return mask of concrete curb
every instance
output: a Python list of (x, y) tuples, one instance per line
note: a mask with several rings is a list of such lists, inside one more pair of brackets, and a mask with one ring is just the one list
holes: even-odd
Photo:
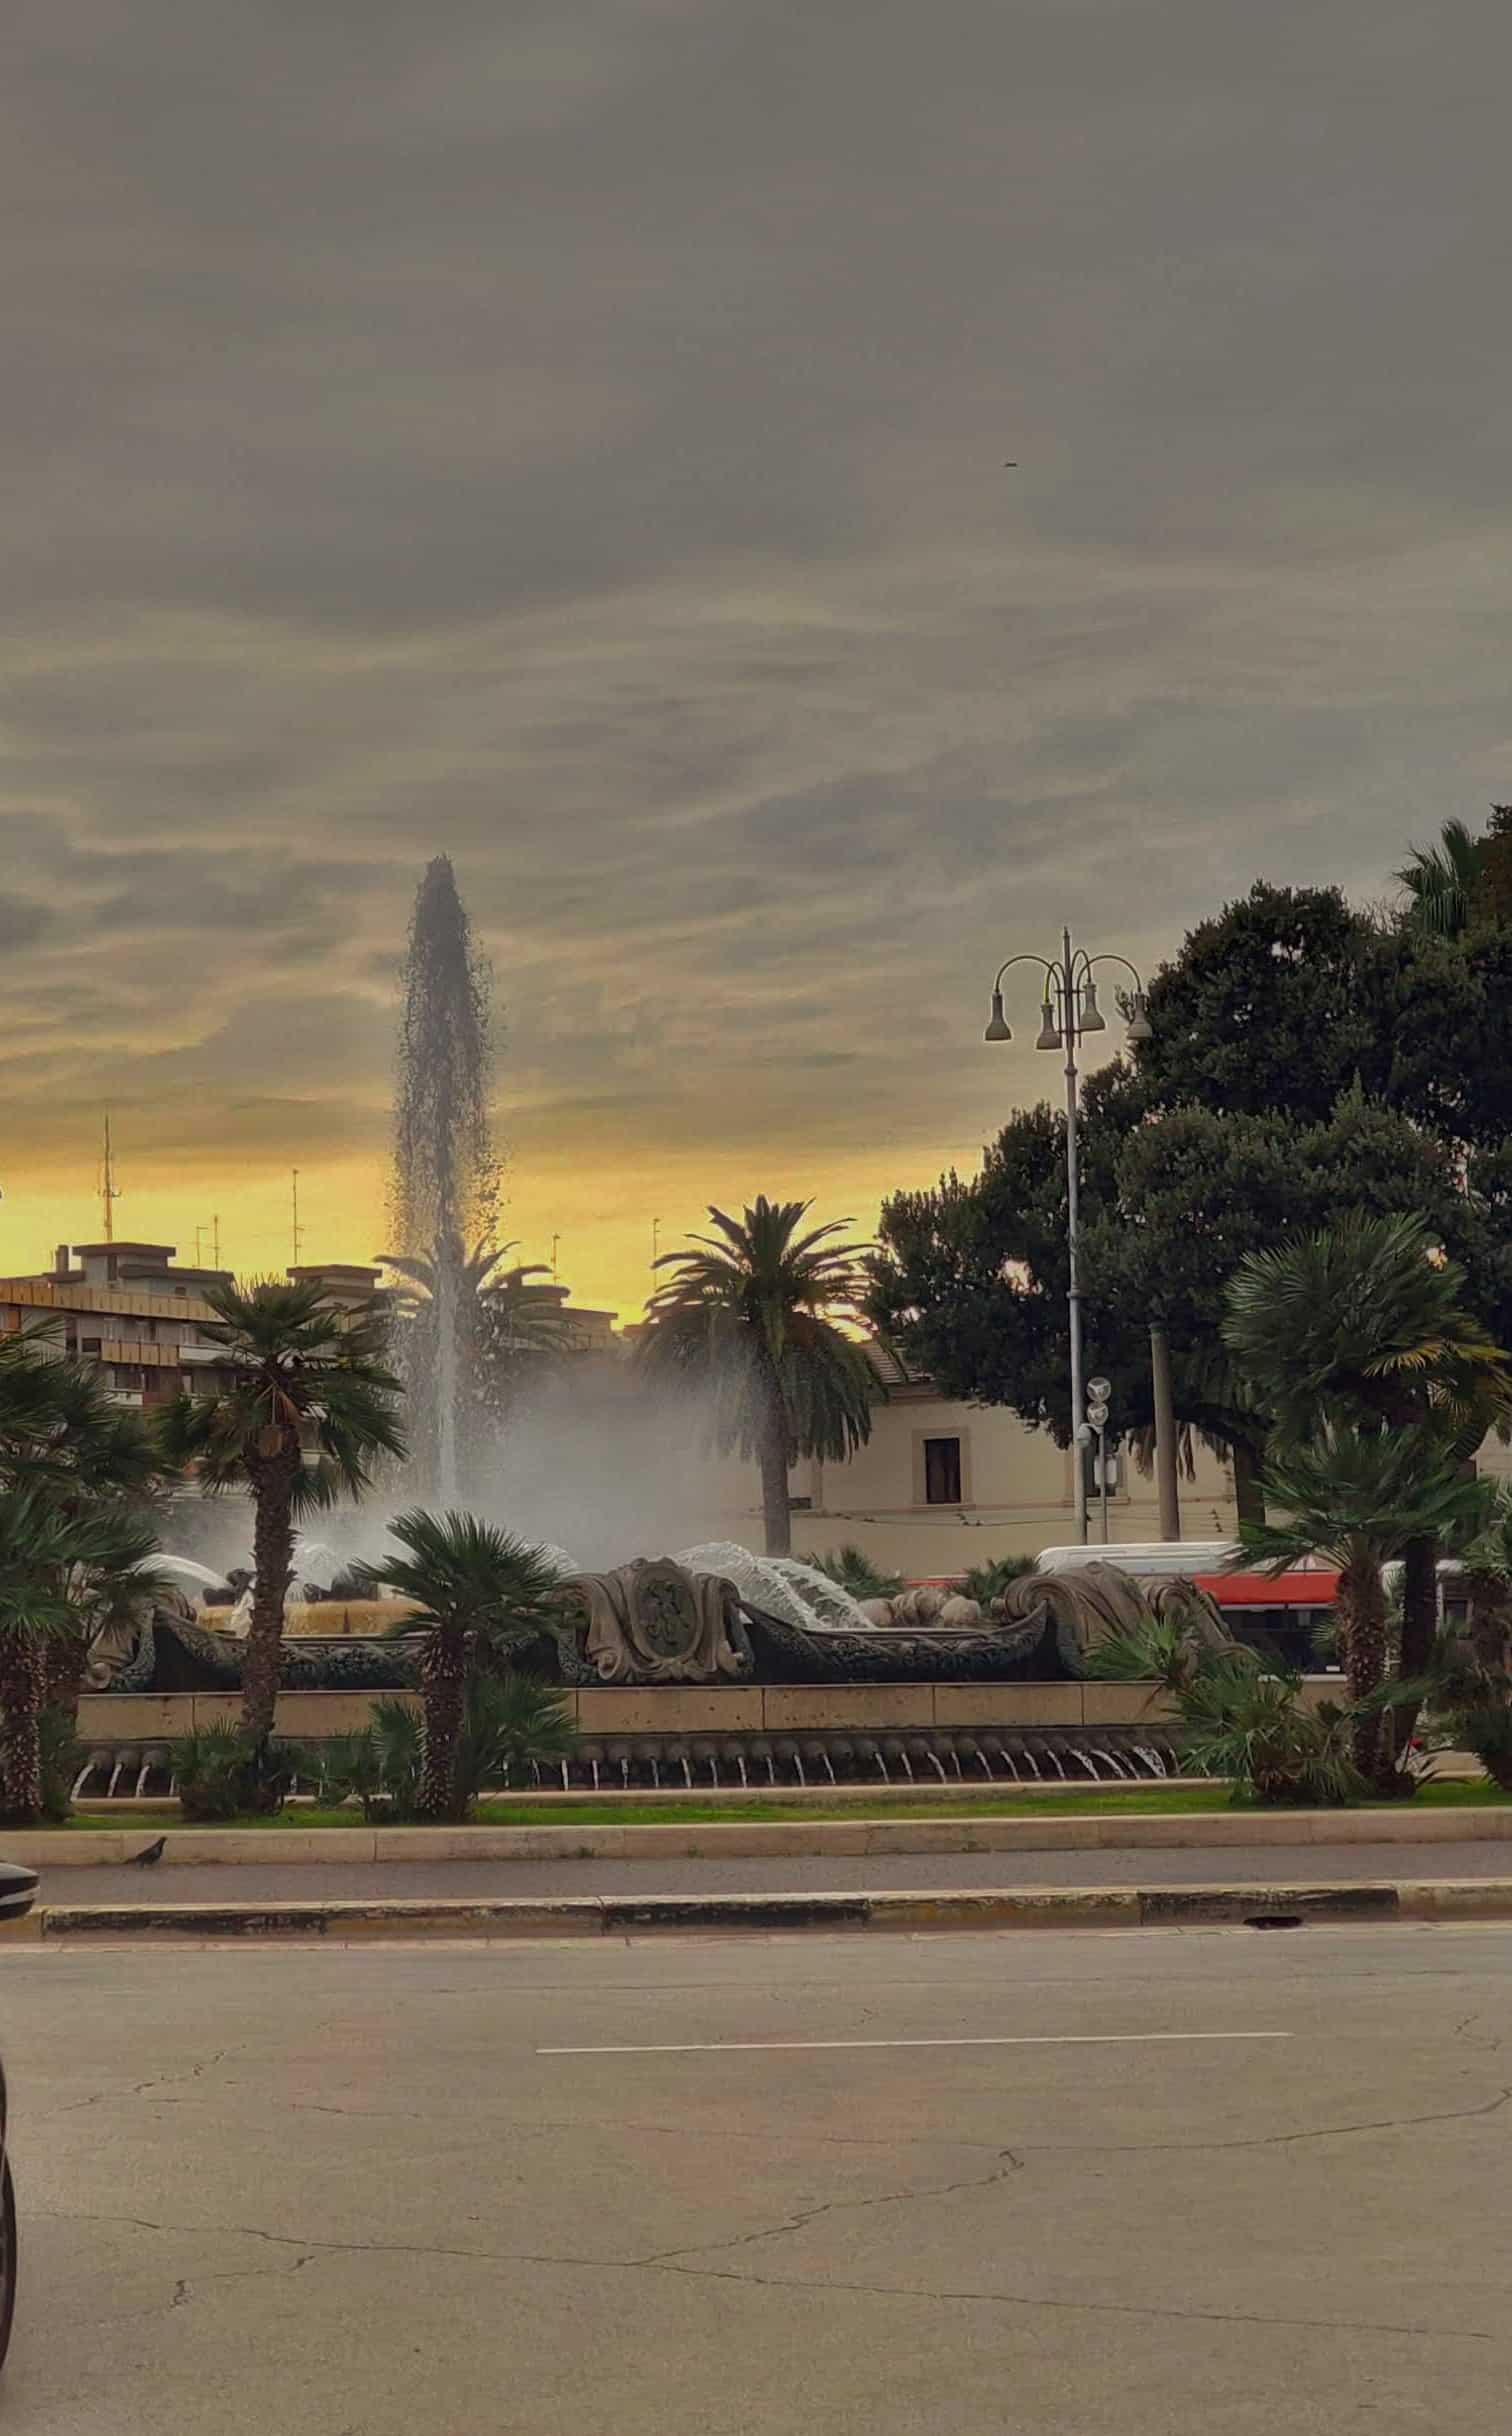
[(485, 1900), (429, 1899), (204, 1904), (38, 1905), (28, 1917), (0, 1928), (0, 1942), (295, 1940), (372, 1941), (424, 1938), (475, 1939), (860, 1931), (900, 1932), (1256, 1924), (1281, 1927), (1313, 1921), (1431, 1921), (1512, 1918), (1511, 1879), (1386, 1882), (1307, 1887), (1198, 1885), (1179, 1888), (1063, 1887), (863, 1894), (835, 1893), (628, 1898), (580, 1896)]
[[(946, 1854), (988, 1852), (1275, 1848), (1512, 1841), (1512, 1804), (1450, 1810), (1423, 1810), (1406, 1803), (1381, 1810), (1140, 1814), (857, 1819), (652, 1825), (300, 1829), (168, 1828), (162, 1865), (295, 1865), (586, 1859), (760, 1858)], [(120, 1867), (161, 1833), (151, 1821), (130, 1828), (6, 1835), (3, 1856), (37, 1869)]]

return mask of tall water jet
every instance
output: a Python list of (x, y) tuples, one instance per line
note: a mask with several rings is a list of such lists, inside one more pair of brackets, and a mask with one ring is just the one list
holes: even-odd
[(416, 896), (403, 972), (404, 1002), (399, 1026), (391, 1208), (396, 1247), (387, 1262), (399, 1279), (399, 1301), (407, 1317), (399, 1359), (408, 1392), (412, 1463), (424, 1491), (450, 1507), (459, 1502), (466, 1404), (477, 1358), (478, 1295), (468, 1289), (480, 1258), (468, 1245), (486, 1243), (494, 1228), (497, 1175), (488, 1117), (492, 1068), (490, 968), (476, 947), (449, 856), (428, 863)]

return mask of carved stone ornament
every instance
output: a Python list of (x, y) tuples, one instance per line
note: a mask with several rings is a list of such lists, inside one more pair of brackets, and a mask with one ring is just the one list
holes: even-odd
[(574, 1576), (564, 1586), (564, 1601), (581, 1633), (581, 1653), (590, 1679), (603, 1683), (709, 1682), (750, 1676), (753, 1661), (737, 1618), (732, 1586), (716, 1576), (694, 1576), (668, 1559), (639, 1559), (610, 1573)]

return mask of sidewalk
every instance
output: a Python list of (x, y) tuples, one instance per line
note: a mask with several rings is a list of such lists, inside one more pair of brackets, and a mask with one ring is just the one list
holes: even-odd
[(709, 1858), (372, 1862), (249, 1863), (152, 1869), (40, 1867), (39, 1901), (56, 1904), (153, 1905), (452, 1899), (472, 1902), (507, 1898), (748, 1896), (781, 1893), (911, 1893), (958, 1889), (1085, 1887), (1175, 1887), (1206, 1884), (1336, 1885), (1427, 1880), (1495, 1880), (1512, 1877), (1512, 1847), (1501, 1841), (1434, 1841), (1419, 1842), (1201, 1846), (1157, 1850), (1030, 1850), (857, 1855), (822, 1854)]

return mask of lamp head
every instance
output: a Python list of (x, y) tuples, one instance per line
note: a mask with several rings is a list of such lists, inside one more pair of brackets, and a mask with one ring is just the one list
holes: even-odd
[(1035, 1046), (1041, 1050), (1058, 1050), (1063, 1044), (1061, 1032), (1055, 1018), (1055, 1008), (1048, 997), (1042, 1004), (1042, 1024)]
[(1004, 1014), (1003, 997), (1001, 988), (995, 988), (992, 994), (992, 1010), (990, 1020), (984, 1034), (985, 1041), (989, 1043), (1010, 1042), (1013, 1036)]
[(1141, 989), (1133, 994), (1126, 1037), (1129, 1042), (1138, 1045), (1153, 1039), (1153, 1030), (1148, 1018), (1145, 992)]
[(1079, 1025), (1082, 1032), (1097, 1032), (1106, 1028), (1106, 1021), (1098, 1005), (1095, 980), (1090, 974), (1081, 987)]

